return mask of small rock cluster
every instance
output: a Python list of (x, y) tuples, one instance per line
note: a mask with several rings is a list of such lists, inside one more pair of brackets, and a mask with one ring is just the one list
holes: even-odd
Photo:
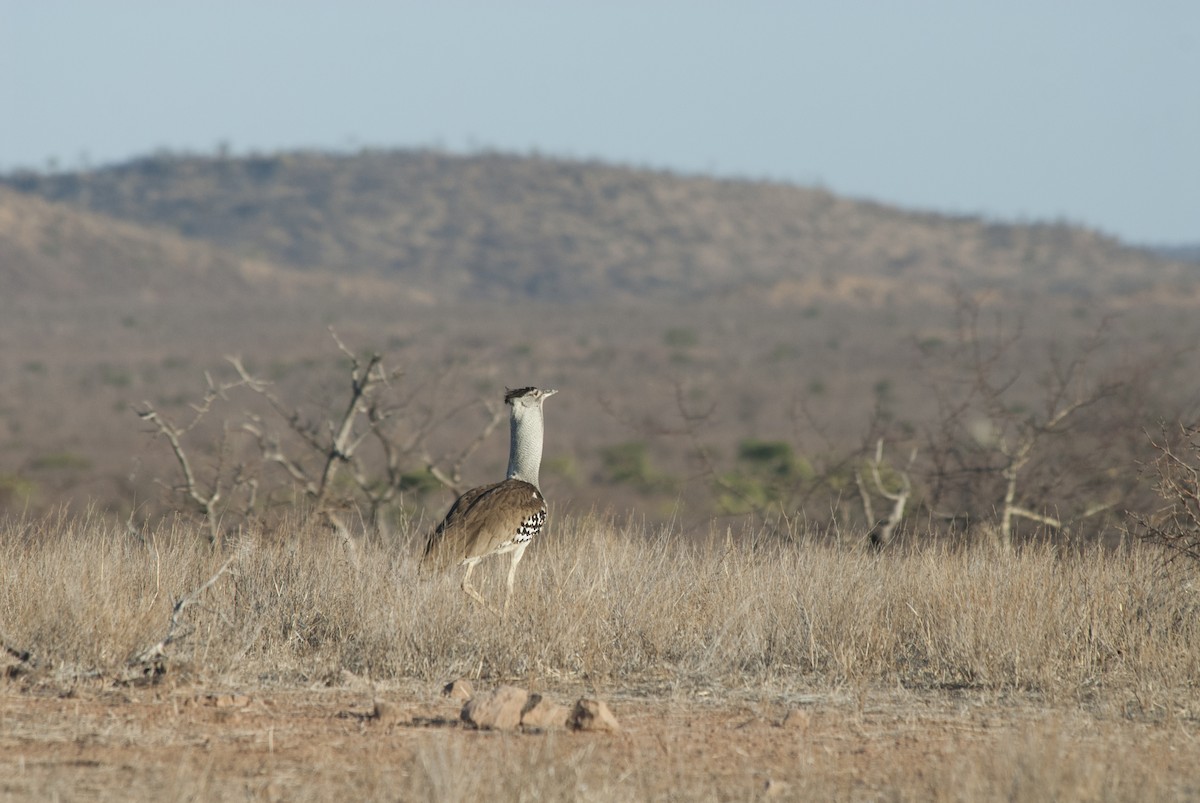
[(569, 708), (540, 695), (512, 685), (501, 685), (486, 693), (475, 694), (468, 681), (457, 680), (443, 688), (444, 696), (465, 700), (459, 718), (468, 726), (476, 729), (537, 731), (555, 728), (568, 728), (575, 731), (612, 732), (619, 730), (619, 724), (604, 701), (590, 698), (582, 698)]

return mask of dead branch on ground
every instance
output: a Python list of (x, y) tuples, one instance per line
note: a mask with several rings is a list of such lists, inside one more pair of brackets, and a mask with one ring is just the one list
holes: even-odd
[(190, 634), (191, 630), (182, 630), (182, 615), (187, 608), (199, 602), (202, 595), (230, 570), (231, 565), (239, 556), (240, 552), (234, 552), (215, 573), (199, 586), (176, 600), (172, 608), (165, 634), (159, 641), (137, 652), (127, 663), (131, 666), (140, 666), (146, 668), (147, 672), (155, 674), (163, 674), (167, 648)]
[(30, 669), (37, 668), (40, 663), (30, 651), (13, 646), (10, 640), (0, 635), (0, 651), (16, 661), (3, 669), (3, 676), (12, 677), (24, 673)]

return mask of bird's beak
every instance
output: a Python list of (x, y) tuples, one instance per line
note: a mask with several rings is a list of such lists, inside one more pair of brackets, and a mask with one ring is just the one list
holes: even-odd
[(548, 397), (557, 393), (559, 391), (556, 389), (547, 389), (543, 391), (543, 398)]

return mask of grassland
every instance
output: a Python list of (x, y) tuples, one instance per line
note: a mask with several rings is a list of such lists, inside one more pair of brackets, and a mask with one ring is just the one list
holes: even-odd
[[(923, 216), (763, 182), (721, 182), (533, 159), (370, 153), (351, 158), (299, 154), (248, 160), (153, 159), (77, 177), (12, 177), (23, 190), (0, 195), (0, 444), (0, 799), (834, 800), (1180, 800), (1200, 797), (1200, 645), (1195, 568), (1124, 537), (1128, 526), (1189, 498), (1156, 490), (1153, 436), (1196, 421), (1197, 271), (1076, 228)], [(231, 378), (225, 355), (239, 355), (289, 411), (270, 424), (320, 434), (347, 404), (347, 355), (332, 345), (330, 326), (358, 354), (381, 353), (390, 369), (382, 401), (395, 443), (418, 443), (399, 469), (410, 480), (431, 460), (446, 468), (483, 427), (504, 386), (539, 384), (562, 388), (549, 411), (543, 487), (553, 504), (552, 524), (520, 565), (517, 607), (504, 621), (469, 601), (452, 577), (420, 578), (413, 560), (423, 534), (451, 501), (440, 484), (411, 482), (370, 526), (350, 520), (350, 542), (301, 517), (303, 491), (245, 433), (272, 411), (242, 388), (228, 390), (183, 441), (201, 480), (254, 475), (261, 508), (244, 517), (228, 492), (216, 550), (184, 509), (172, 450), (132, 411), (151, 408), (184, 427), (209, 384)], [(512, 682), (567, 703), (584, 694), (607, 699), (622, 724), (619, 734), (473, 732), (438, 689), (459, 677), (481, 689)], [(867, 551), (869, 456), (882, 455), (873, 513), (882, 513), (910, 473), (913, 493), (896, 542), (881, 552)], [(467, 486), (500, 476), (508, 441), (495, 431), (461, 468)], [(1021, 511), (1011, 544), (992, 544), (1001, 509)], [(482, 569), (485, 595), (501, 596), (500, 566)]]
[[(1070, 552), (1033, 544), (1014, 551), (918, 546), (880, 556), (815, 535), (789, 542), (752, 532), (691, 534), (590, 517), (558, 519), (522, 563), (515, 611), (504, 621), (467, 599), (452, 577), (419, 578), (414, 562), (416, 532), (356, 544), (354, 557), (330, 533), (298, 523), (244, 531), (226, 551), (212, 552), (195, 526), (184, 521), (135, 534), (99, 521), (63, 517), (9, 522), (0, 541), (0, 618), (10, 660), (3, 692), (5, 794), (12, 797), (63, 796), (322, 798), (334, 793), (379, 799), (749, 799), (769, 795), (800, 799), (1187, 799), (1200, 791), (1196, 735), (1200, 720), (1200, 625), (1192, 567), (1164, 568), (1160, 553), (1141, 545)], [(467, 676), (480, 688), (511, 681), (564, 700), (587, 693), (608, 699), (625, 727), (619, 735), (474, 733), (455, 725), (456, 708), (435, 694), (443, 681)], [(196, 591), (154, 678), (133, 657), (165, 637), (174, 602)], [(386, 726), (369, 717), (375, 700), (389, 700), (406, 714)], [(485, 596), (503, 594), (499, 564), (483, 578)], [(216, 695), (230, 691), (246, 696), (224, 705)]]

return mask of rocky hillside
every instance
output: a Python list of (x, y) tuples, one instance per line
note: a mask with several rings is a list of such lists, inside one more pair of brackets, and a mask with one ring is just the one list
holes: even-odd
[(314, 294), (378, 298), (412, 298), (399, 284), (369, 276), (339, 276), (319, 271), (303, 272), (209, 242), (183, 236), (168, 228), (124, 221), (64, 203), (52, 202), (0, 186), (0, 300), (20, 305), (46, 301), (66, 306), (110, 299), (149, 303), (173, 301), (191, 305), (308, 296)]
[(400, 279), (407, 292), (434, 300), (481, 298), (591, 300), (637, 296), (663, 299), (757, 297), (784, 304), (831, 298), (867, 305), (939, 295), (951, 284), (1087, 301), (1099, 298), (1193, 301), (1197, 267), (1128, 247), (1096, 232), (1058, 224), (1018, 225), (906, 212), (878, 204), (849, 200), (822, 190), (775, 183), (708, 179), (604, 165), (502, 155), (455, 156), (423, 151), (366, 151), (359, 154), (290, 153), (250, 158), (152, 157), (85, 173), (8, 175), (0, 180), (17, 191), (217, 246), (244, 260), (259, 260), (315, 272)]
[(242, 295), (279, 277), (277, 269), (263, 262), (247, 259), (207, 244), (185, 239), (171, 232), (153, 230), (0, 188), (0, 278), (7, 300), (53, 299), (66, 302), (88, 300), (107, 296), (132, 297), (151, 300), (164, 294), (179, 295), (201, 292), (210, 297)]

